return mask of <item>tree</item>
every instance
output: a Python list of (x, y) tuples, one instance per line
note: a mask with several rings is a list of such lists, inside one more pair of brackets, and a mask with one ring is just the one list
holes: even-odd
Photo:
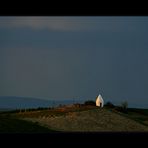
[(107, 102), (104, 106), (111, 108), (114, 108), (115, 107), (114, 104), (109, 101), (110, 102)]
[(124, 113), (127, 113), (128, 106), (128, 102), (126, 101), (125, 101), (121, 103), (121, 107)]

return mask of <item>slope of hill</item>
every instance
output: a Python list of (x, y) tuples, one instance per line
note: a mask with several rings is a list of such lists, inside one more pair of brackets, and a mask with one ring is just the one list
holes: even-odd
[(36, 118), (26, 118), (25, 116), (25, 120), (28, 120), (33, 122), (37, 122), (41, 125), (48, 127), (51, 129), (54, 129), (59, 131), (78, 132), (92, 132), (90, 131), (96, 132), (100, 132), (98, 131), (105, 132), (119, 132), (134, 132), (132, 131), (139, 132), (148, 131), (148, 126), (143, 125), (131, 119), (121, 115), (112, 111), (110, 111), (104, 108), (96, 108), (93, 109), (84, 111), (73, 112), (69, 112), (65, 114), (64, 115), (51, 117), (52, 116), (40, 116)]
[(14, 118), (7, 114), (0, 114), (0, 134), (3, 133), (45, 133), (54, 132), (56, 131), (51, 130), (48, 128), (41, 126), (36, 123), (34, 123), (27, 121), (21, 120), (17, 118)]

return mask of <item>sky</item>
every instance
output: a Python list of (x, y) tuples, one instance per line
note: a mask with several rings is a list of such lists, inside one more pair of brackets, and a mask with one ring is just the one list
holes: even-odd
[(143, 106), (148, 107), (148, 99), (147, 95), (148, 89), (148, 17), (124, 16), (59, 16), (45, 16), (38, 17), (28, 16), (9, 16), (1, 16), (0, 19), (0, 96), (15, 96), (34, 97), (48, 99), (53, 99), (57, 100), (61, 99), (74, 99), (94, 100), (100, 93), (105, 101), (110, 101), (114, 103), (120, 103), (124, 101), (128, 102), (129, 106)]

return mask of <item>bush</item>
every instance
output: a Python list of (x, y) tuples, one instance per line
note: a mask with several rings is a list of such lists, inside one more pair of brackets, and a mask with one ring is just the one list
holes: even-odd
[(89, 100), (87, 102), (86, 100), (84, 104), (87, 105), (96, 106), (96, 105), (95, 101)]
[(107, 102), (104, 106), (111, 108), (114, 108), (115, 107), (113, 103), (109, 102)]
[(123, 113), (128, 113), (128, 104), (125, 100), (124, 102), (122, 102), (120, 106), (116, 106), (115, 109), (116, 110)]
[(123, 109), (127, 109), (128, 105), (129, 104), (125, 101), (121, 103), (121, 106)]

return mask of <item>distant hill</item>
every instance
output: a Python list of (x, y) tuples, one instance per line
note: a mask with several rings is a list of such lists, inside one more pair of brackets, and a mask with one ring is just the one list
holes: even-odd
[(0, 110), (7, 110), (14, 109), (27, 108), (31, 108), (46, 107), (54, 107), (59, 105), (60, 104), (71, 104), (73, 103), (72, 100), (47, 100), (40, 98), (42, 99), (29, 97), (25, 97), (9, 96), (0, 96)]

